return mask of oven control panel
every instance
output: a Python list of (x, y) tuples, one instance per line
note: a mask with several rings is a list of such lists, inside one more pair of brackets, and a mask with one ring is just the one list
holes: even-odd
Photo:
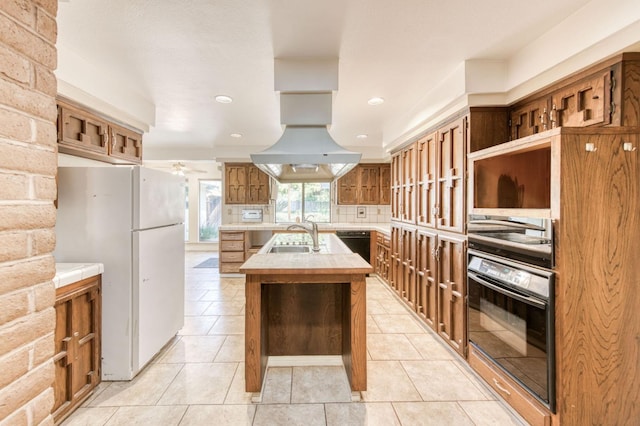
[(529, 292), (545, 297), (549, 297), (549, 279), (529, 272), (525, 270), (489, 260), (476, 256), (471, 256), (468, 266), (468, 269), (486, 277), (490, 277), (516, 288), (527, 290)]
[(489, 261), (474, 257), (471, 263), (477, 263), (473, 269), (483, 274), (490, 276), (519, 287), (527, 288), (531, 280), (531, 274), (527, 272)]

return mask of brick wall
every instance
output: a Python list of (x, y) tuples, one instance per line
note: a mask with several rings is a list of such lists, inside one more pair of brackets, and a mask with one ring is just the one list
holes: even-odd
[(55, 243), (54, 229), (56, 212), (53, 202), (56, 192), (55, 177), (57, 162), (56, 139), (56, 81), (53, 71), (56, 67), (57, 55), (55, 45), (57, 34), (56, 17), (58, 0), (1, 0), (0, 5), (0, 425), (23, 425), (54, 424), (50, 413), (54, 397), (53, 389), (54, 367), (51, 358), (54, 352), (55, 313), (53, 309), (55, 290), (51, 280), (56, 270), (52, 253)]

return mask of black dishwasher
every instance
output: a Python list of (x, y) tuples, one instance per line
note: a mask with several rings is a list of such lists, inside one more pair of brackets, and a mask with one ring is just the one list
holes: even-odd
[(370, 264), (370, 231), (337, 231), (336, 234), (338, 238), (340, 238), (351, 251), (358, 254), (366, 261)]

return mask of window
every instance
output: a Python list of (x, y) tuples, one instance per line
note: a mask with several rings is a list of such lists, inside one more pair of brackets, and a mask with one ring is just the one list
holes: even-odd
[(218, 242), (219, 227), (221, 223), (222, 208), (221, 193), (221, 181), (217, 180), (201, 180), (199, 187), (199, 242)]
[(291, 183), (287, 184), (277, 184), (277, 190), (275, 219), (276, 223), (290, 223), (303, 220), (305, 218), (318, 222), (330, 222), (331, 217), (330, 213), (331, 209), (330, 203), (331, 197), (330, 183)]

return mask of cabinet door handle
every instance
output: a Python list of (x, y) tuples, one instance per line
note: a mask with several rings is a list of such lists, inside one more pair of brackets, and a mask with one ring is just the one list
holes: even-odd
[(113, 130), (112, 135), (111, 141), (112, 147), (113, 150), (115, 147), (116, 142), (115, 131), (114, 132)]
[(507, 395), (509, 396), (511, 395), (509, 391), (500, 384), (496, 378), (493, 378), (494, 385), (501, 391)]

